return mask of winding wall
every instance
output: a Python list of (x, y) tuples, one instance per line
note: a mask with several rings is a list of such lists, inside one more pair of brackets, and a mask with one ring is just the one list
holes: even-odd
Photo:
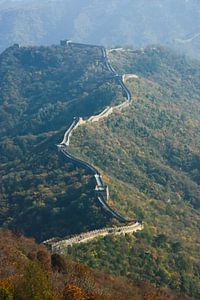
[(97, 169), (88, 163), (75, 157), (68, 151), (68, 147), (70, 142), (70, 138), (73, 132), (78, 126), (83, 124), (87, 122), (96, 122), (108, 117), (113, 111), (117, 109), (119, 110), (125, 107), (130, 103), (131, 99), (131, 94), (129, 90), (124, 83), (124, 77), (119, 75), (111, 65), (108, 60), (107, 53), (105, 47), (100, 46), (75, 43), (68, 41), (66, 45), (71, 47), (75, 46), (83, 48), (84, 47), (95, 47), (100, 49), (102, 54), (102, 59), (105, 64), (107, 68), (116, 79), (122, 89), (123, 95), (127, 100), (124, 102), (114, 107), (108, 107), (104, 109), (101, 113), (95, 116), (91, 116), (86, 122), (81, 118), (75, 117), (74, 120), (69, 128), (65, 133), (62, 142), (57, 146), (60, 150), (65, 156), (68, 159), (76, 165), (82, 167), (86, 169), (93, 174), (96, 182), (95, 192), (96, 192), (97, 199), (100, 205), (115, 218), (119, 221), (123, 223), (138, 222), (137, 220), (129, 220), (125, 218), (111, 208), (107, 202), (109, 198), (109, 192), (108, 188), (104, 183), (101, 175)]

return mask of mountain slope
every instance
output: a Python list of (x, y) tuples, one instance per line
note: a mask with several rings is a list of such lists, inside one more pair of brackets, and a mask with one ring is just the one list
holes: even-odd
[[(166, 286), (185, 293), (198, 299), (200, 294), (199, 245), (199, 123), (200, 97), (198, 80), (200, 63), (175, 54), (169, 50), (161, 47), (149, 47), (143, 51), (117, 50), (108, 52), (110, 59), (119, 73), (138, 73), (139, 78), (133, 77), (126, 81), (132, 92), (133, 100), (130, 107), (119, 113), (115, 113), (102, 122), (82, 126), (73, 134), (70, 151), (102, 170), (111, 192), (110, 204), (127, 218), (144, 220), (145, 231), (135, 237), (130, 236), (100, 239), (86, 246), (77, 246), (68, 250), (76, 257), (95, 267), (102, 265), (106, 271), (129, 277), (133, 280), (148, 280), (160, 286)], [(109, 225), (113, 222), (107, 213), (99, 207), (94, 196), (95, 180), (86, 171), (76, 168), (58, 154), (55, 145), (60, 142), (66, 129), (76, 114), (86, 117), (103, 110), (106, 105), (113, 105), (123, 101), (122, 90), (106, 67), (98, 47), (87, 46), (83, 48), (62, 46), (20, 48), (16, 45), (4, 51), (0, 58), (1, 70), (1, 113), (3, 117), (0, 134), (0, 143), (2, 156), (1, 167), (1, 226), (13, 228), (42, 240), (55, 236), (63, 236)]]
[[(125, 275), (135, 280), (139, 277), (147, 279), (160, 285), (167, 285), (175, 289), (181, 290), (198, 299), (200, 294), (199, 279), (199, 242), (200, 200), (199, 161), (200, 153), (199, 128), (200, 94), (198, 81), (200, 66), (199, 61), (192, 61), (163, 48), (150, 48), (135, 53), (128, 51), (111, 51), (110, 60), (121, 71), (140, 75), (139, 79), (128, 79), (127, 84), (132, 93), (133, 97), (132, 105), (122, 113), (115, 114), (103, 122), (93, 125), (88, 124), (77, 129), (71, 140), (71, 152), (85, 160), (99, 167), (107, 176), (111, 195), (110, 204), (126, 216), (130, 218), (142, 218), (146, 227), (144, 233), (138, 234), (138, 238), (107, 238), (103, 240), (91, 243), (87, 247), (80, 245), (68, 250), (70, 254), (94, 267), (103, 266), (104, 270), (117, 274)], [(97, 253), (94, 257), (91, 253)]]
[(0, 248), (1, 252), (0, 263), (0, 299), (23, 299), (30, 300), (35, 299), (62, 300), (66, 299), (79, 300), (85, 300), (89, 299), (94, 300), (102, 299), (109, 300), (115, 299), (122, 300), (134, 299), (137, 300), (148, 299), (149, 295), (153, 297), (159, 297), (160, 300), (168, 299), (172, 300), (183, 299), (188, 299), (181, 295), (173, 293), (171, 291), (157, 288), (145, 281), (139, 285), (133, 284), (124, 278), (111, 276), (100, 271), (93, 270), (81, 264), (74, 262), (71, 258), (49, 253), (43, 245), (38, 245), (32, 240), (5, 230), (0, 230)]
[(0, 146), (1, 152), (1, 179), (2, 183), (0, 220), (2, 225), (17, 229), (40, 240), (46, 239), (55, 235), (62, 235), (80, 232), (84, 230), (105, 226), (105, 223), (109, 223), (109, 218), (102, 215), (94, 197), (94, 179), (83, 170), (76, 169), (74, 165), (69, 164), (57, 151), (56, 146), (61, 140), (66, 129), (76, 115), (86, 117), (103, 110), (107, 104), (116, 103), (122, 99), (121, 88), (107, 69), (102, 59), (102, 54), (99, 48), (87, 46), (83, 48), (73, 46), (69, 47), (62, 46), (19, 48), (15, 46), (9, 48), (0, 56), (1, 98), (0, 108), (1, 112)]

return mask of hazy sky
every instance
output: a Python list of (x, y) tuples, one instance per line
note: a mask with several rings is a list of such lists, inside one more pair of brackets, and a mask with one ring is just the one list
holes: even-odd
[[(183, 48), (189, 53), (200, 56), (200, 0), (0, 0), (0, 52), (7, 47), (14, 43), (18, 43), (22, 45), (35, 45), (59, 43), (60, 39), (70, 39), (79, 42), (102, 44), (106, 46), (125, 45), (132, 45), (135, 47), (142, 47), (149, 44), (162, 44), (182, 50)], [(10, 7), (14, 9), (6, 9)]]

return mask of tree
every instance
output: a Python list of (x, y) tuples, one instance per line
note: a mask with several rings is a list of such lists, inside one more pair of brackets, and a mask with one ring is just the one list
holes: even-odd
[(47, 300), (54, 299), (50, 284), (49, 278), (47, 276), (42, 270), (39, 264), (35, 262), (29, 262), (25, 270), (25, 273), (22, 281), (20, 281), (19, 285), (16, 286), (15, 295), (14, 299), (27, 300)]
[(73, 284), (69, 284), (67, 285), (66, 285), (64, 290), (63, 293), (63, 300), (87, 300), (87, 296), (85, 292), (80, 288), (77, 286)]
[(8, 282), (10, 281), (5, 280), (1, 280), (0, 283), (0, 300), (13, 300), (13, 286)]

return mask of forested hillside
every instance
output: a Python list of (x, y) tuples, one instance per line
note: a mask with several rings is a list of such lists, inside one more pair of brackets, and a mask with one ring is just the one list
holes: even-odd
[(78, 156), (99, 167), (106, 174), (111, 194), (110, 204), (129, 218), (142, 218), (146, 226), (144, 232), (137, 234), (137, 238), (130, 237), (120, 238), (105, 238), (86, 246), (82, 245), (75, 246), (67, 251), (78, 259), (98, 268), (102, 266), (108, 272), (129, 277), (135, 280), (140, 278), (147, 279), (159, 285), (166, 285), (174, 289), (182, 291), (198, 299), (200, 295), (199, 243), (198, 239), (200, 232), (200, 180), (199, 176), (200, 168), (200, 142), (199, 138), (200, 114), (200, 89), (199, 85), (200, 71), (200, 63), (175, 54), (169, 50), (162, 48), (153, 48), (149, 47), (143, 51), (132, 52), (128, 51), (110, 51), (110, 59), (119, 71), (139, 75), (139, 79), (128, 79), (127, 84), (133, 95), (131, 106), (122, 113), (117, 113), (99, 124), (82, 126), (73, 135), (71, 141), (71, 151)]
[(69, 38), (78, 41), (88, 43), (103, 44), (109, 47), (119, 45), (131, 45), (137, 48), (146, 46), (148, 44), (158, 44), (169, 45), (175, 48), (179, 51), (184, 51), (191, 55), (199, 57), (200, 49), (200, 4), (199, 0), (139, 0), (103, 0), (99, 1), (95, 0), (58, 0), (45, 0), (41, 1), (37, 0), (0, 1), (0, 52), (15, 42), (19, 43), (23, 45), (40, 45), (56, 43), (59, 39)]
[(175, 294), (168, 290), (157, 288), (147, 282), (143, 282), (138, 285), (132, 283), (126, 279), (121, 277), (114, 277), (97, 270), (93, 270), (81, 264), (74, 262), (70, 257), (66, 257), (55, 254), (50, 254), (43, 245), (38, 245), (32, 240), (4, 230), (0, 230), (0, 238), (1, 242), (0, 247), (1, 254), (0, 259), (0, 299), (10, 300), (14, 299), (25, 300), (39, 299), (44, 300), (98, 300), (102, 299), (109, 300), (130, 300), (147, 300), (151, 297), (161, 300), (188, 300), (183, 295)]
[(107, 105), (113, 102), (118, 102), (122, 97), (121, 89), (106, 68), (102, 59), (102, 54), (99, 48), (83, 47), (66, 47), (62, 46), (18, 48), (16, 45), (7, 49), (0, 57), (0, 99), (1, 124), (0, 128), (1, 174), (1, 194), (0, 225), (18, 230), (42, 240), (55, 235), (61, 236), (103, 226), (109, 223), (109, 219), (100, 213), (94, 197), (94, 183), (92, 178), (82, 170), (78, 170), (66, 161), (62, 155), (58, 153), (56, 146), (62, 139), (64, 133), (75, 116), (89, 116), (102, 110)]
[[(72, 135), (70, 149), (74, 154), (93, 164), (103, 172), (105, 181), (109, 184), (111, 196), (110, 204), (128, 218), (144, 220), (145, 231), (135, 236), (109, 237), (87, 244), (66, 249), (67, 253), (95, 268), (102, 268), (107, 272), (125, 276), (138, 283), (142, 280), (147, 280), (159, 286), (168, 287), (198, 299), (200, 295), (199, 242), (200, 225), (199, 183), (200, 158), (199, 154), (200, 96), (199, 85), (200, 65), (199, 61), (180, 56), (162, 47), (148, 47), (144, 51), (116, 50), (109, 52), (109, 59), (120, 74), (127, 73), (138, 74), (139, 78), (131, 78), (126, 82), (133, 95), (131, 105), (122, 112), (116, 112), (104, 121), (82, 126)], [(0, 109), (1, 113), (0, 140), (1, 161), (0, 170), (1, 183), (0, 204), (0, 225), (34, 237), (41, 241), (54, 236), (63, 236), (111, 225), (113, 222), (107, 213), (98, 206), (94, 193), (94, 179), (84, 170), (76, 168), (57, 152), (56, 145), (62, 138), (65, 131), (75, 116), (87, 117), (103, 110), (106, 105), (116, 104), (123, 100), (122, 91), (116, 80), (106, 67), (100, 49), (96, 47), (63, 46), (41, 47), (19, 47), (15, 44), (0, 55)]]

